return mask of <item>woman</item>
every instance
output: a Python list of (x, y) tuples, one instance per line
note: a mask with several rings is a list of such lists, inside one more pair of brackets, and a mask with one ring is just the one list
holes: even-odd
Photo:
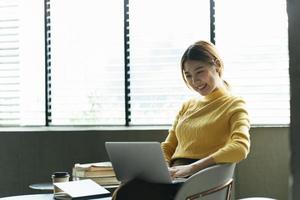
[[(166, 160), (169, 165), (169, 169), (170, 173), (173, 178), (182, 177), (187, 177), (209, 166), (220, 163), (236, 163), (246, 158), (249, 152), (250, 144), (250, 139), (249, 132), (250, 126), (249, 119), (244, 100), (231, 94), (229, 86), (222, 78), (222, 73), (224, 68), (223, 63), (214, 45), (209, 42), (203, 41), (199, 41), (189, 47), (184, 53), (181, 60), (181, 70), (183, 79), (187, 86), (203, 96), (201, 99), (192, 99), (184, 103), (179, 111), (166, 139), (161, 145)], [(137, 199), (173, 199), (181, 184), (158, 184), (150, 183), (140, 180), (133, 180), (121, 186), (114, 194), (114, 199), (128, 199), (132, 200)]]

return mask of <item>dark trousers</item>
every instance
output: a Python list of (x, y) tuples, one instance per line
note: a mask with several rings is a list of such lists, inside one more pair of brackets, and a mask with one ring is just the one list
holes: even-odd
[(148, 182), (138, 179), (134, 179), (122, 185), (117, 189), (116, 190), (113, 195), (113, 200), (172, 200), (174, 199), (176, 194), (182, 183), (163, 184), (159, 183), (152, 183)]
[[(112, 200), (172, 200), (175, 198), (176, 194), (180, 187), (183, 183), (161, 184), (163, 183), (152, 183), (142, 180), (138, 179), (134, 179), (130, 181), (120, 185), (120, 187), (116, 189), (114, 193), (113, 194)], [(196, 161), (195, 159), (179, 159), (172, 161), (171, 166), (175, 166), (180, 165), (189, 164)]]

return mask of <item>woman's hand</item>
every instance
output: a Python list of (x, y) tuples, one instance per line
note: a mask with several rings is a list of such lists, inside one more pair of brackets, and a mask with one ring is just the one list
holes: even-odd
[(215, 164), (214, 159), (210, 156), (207, 157), (202, 159), (188, 165), (183, 165), (170, 167), (168, 168), (171, 176), (173, 178), (181, 177), (185, 177), (190, 176), (199, 171), (210, 166)]
[(173, 179), (176, 178), (181, 178), (189, 176), (195, 173), (192, 166), (190, 165), (181, 165), (179, 166), (169, 167), (169, 171), (171, 176)]

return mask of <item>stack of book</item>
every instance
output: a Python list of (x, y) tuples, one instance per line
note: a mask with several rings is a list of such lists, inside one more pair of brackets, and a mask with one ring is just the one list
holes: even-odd
[(78, 164), (80, 163), (75, 164), (72, 170), (72, 174), (73, 180), (91, 179), (97, 183), (102, 186), (116, 186), (120, 184), (115, 175), (115, 173), (110, 162), (97, 162), (99, 163), (94, 163)]

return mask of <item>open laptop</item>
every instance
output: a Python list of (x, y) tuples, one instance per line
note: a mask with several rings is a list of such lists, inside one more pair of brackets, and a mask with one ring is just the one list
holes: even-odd
[(137, 178), (151, 182), (158, 183), (166, 183), (183, 182), (185, 179), (182, 178), (173, 180), (172, 179), (169, 173), (168, 168), (163, 155), (160, 144), (159, 142), (106, 142), (105, 145), (107, 152), (115, 172), (117, 179), (122, 182), (126, 182), (132, 179)]

